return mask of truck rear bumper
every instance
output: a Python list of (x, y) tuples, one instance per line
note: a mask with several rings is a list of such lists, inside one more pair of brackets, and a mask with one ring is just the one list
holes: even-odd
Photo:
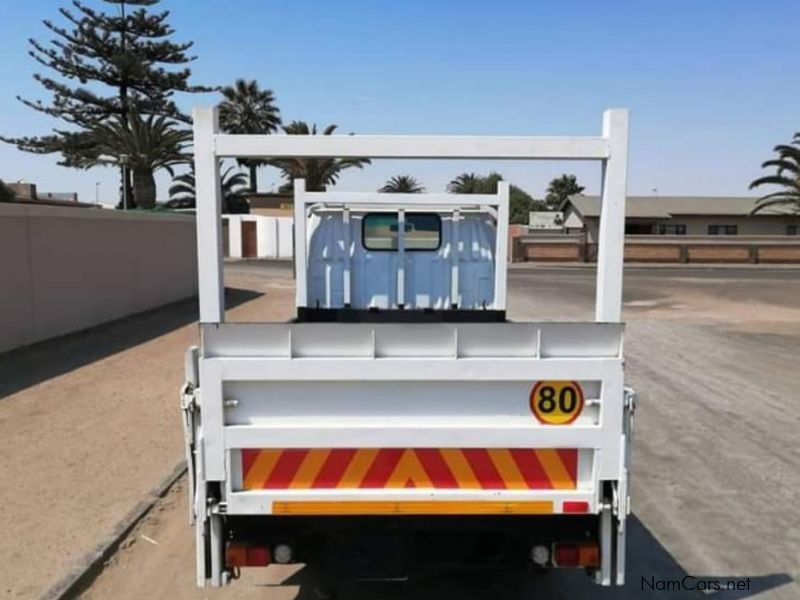
[(471, 569), (489, 566), (516, 567), (531, 566), (531, 548), (537, 544), (549, 548), (556, 542), (597, 543), (599, 538), (599, 520), (595, 515), (572, 516), (395, 516), (275, 517), (268, 519), (249, 517), (228, 517), (226, 527), (231, 543), (271, 547), (281, 543), (290, 546), (293, 552), (293, 561), (319, 567), (333, 577), (378, 578), (401, 578), (413, 575), (415, 571), (428, 568)]

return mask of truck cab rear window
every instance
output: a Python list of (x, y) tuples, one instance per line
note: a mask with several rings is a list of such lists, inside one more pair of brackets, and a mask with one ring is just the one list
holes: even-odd
[[(439, 249), (441, 242), (441, 219), (439, 215), (430, 213), (405, 213), (405, 249), (409, 251), (434, 251)], [(396, 251), (398, 247), (398, 213), (371, 213), (364, 216), (362, 227), (362, 238), (365, 249), (373, 251)]]

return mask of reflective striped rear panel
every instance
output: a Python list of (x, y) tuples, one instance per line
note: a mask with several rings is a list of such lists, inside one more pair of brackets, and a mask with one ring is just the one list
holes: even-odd
[(242, 449), (242, 481), (244, 490), (275, 489), (397, 489), (408, 488), (506, 490), (536, 490), (541, 489), (576, 490), (578, 453), (576, 449), (438, 449), (434, 448), (344, 449)]

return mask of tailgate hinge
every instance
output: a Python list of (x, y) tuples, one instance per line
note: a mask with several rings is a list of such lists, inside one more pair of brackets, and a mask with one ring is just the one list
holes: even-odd
[(191, 382), (186, 382), (182, 387), (180, 391), (180, 406), (183, 411), (188, 412), (193, 412), (196, 407), (195, 396), (196, 398), (196, 389)]
[(219, 501), (211, 505), (209, 512), (210, 514), (225, 515), (227, 514), (227, 502)]

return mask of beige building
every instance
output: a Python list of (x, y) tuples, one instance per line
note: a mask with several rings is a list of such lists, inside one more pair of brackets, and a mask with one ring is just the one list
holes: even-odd
[(251, 214), (267, 216), (291, 216), (293, 213), (293, 195), (289, 194), (267, 193), (256, 193), (246, 192), (245, 196), (249, 202)]
[(49, 192), (39, 192), (35, 184), (20, 182), (15, 183), (7, 182), (5, 185), (13, 191), (15, 195), (14, 201), (18, 203), (34, 203), (44, 205), (72, 207), (87, 208), (87, 207), (96, 208), (97, 204), (79, 203), (77, 193)]
[[(626, 234), (630, 235), (745, 236), (800, 236), (800, 214), (778, 209), (768, 209), (751, 216), (757, 197), (628, 196), (626, 208)], [(561, 208), (564, 213), (564, 230), (568, 233), (586, 233), (588, 243), (597, 242), (600, 208), (598, 196), (575, 195), (565, 201)]]

